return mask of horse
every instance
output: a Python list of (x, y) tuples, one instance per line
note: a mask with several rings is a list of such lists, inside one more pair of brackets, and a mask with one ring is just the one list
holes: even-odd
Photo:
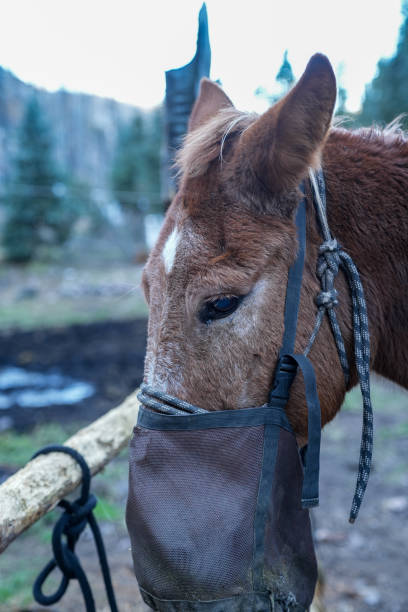
[[(209, 411), (227, 411), (263, 405), (268, 399), (284, 330), (285, 296), (289, 270), (296, 258), (298, 247), (295, 216), (301, 195), (298, 185), (308, 181), (308, 170), (322, 168), (326, 184), (327, 214), (331, 231), (357, 264), (365, 293), (371, 342), (371, 369), (408, 389), (408, 304), (406, 298), (408, 283), (408, 139), (395, 123), (384, 130), (374, 127), (349, 130), (331, 125), (336, 99), (336, 81), (330, 62), (323, 54), (313, 55), (299, 81), (284, 97), (262, 115), (237, 111), (219, 85), (204, 78), (190, 118), (188, 132), (177, 158), (179, 188), (167, 212), (162, 229), (143, 272), (142, 285), (149, 308), (148, 334), (144, 378), (145, 384)], [(315, 373), (323, 426), (336, 416), (346, 393), (358, 380), (353, 350), (353, 323), (351, 302), (345, 278), (339, 273), (336, 283), (339, 299), (335, 306), (351, 371), (346, 383), (328, 319), (324, 321), (309, 354)], [(307, 248), (300, 300), (295, 352), (303, 353), (314, 328), (317, 307), (314, 299), (320, 288), (315, 269), (322, 237), (310, 195), (307, 189)], [(301, 379), (296, 376), (285, 412), (301, 448), (308, 441), (308, 417)]]

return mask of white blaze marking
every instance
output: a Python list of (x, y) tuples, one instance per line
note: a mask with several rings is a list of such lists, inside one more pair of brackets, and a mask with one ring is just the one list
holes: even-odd
[(166, 272), (168, 274), (170, 273), (175, 260), (176, 252), (180, 236), (180, 234), (175, 227), (172, 232), (169, 236), (163, 248), (162, 255)]

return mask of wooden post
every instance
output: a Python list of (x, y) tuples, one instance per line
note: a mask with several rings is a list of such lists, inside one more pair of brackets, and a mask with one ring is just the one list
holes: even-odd
[[(0, 553), (4, 550), (17, 536), (56, 506), (59, 500), (75, 489), (81, 483), (81, 470), (72, 458), (62, 453), (52, 453), (47, 455), (39, 456), (9, 478), (0, 487)], [(137, 419), (139, 404), (135, 391), (121, 405), (107, 413), (90, 425), (82, 429), (66, 441), (65, 445), (72, 447), (81, 453), (87, 461), (92, 474), (96, 474), (124, 448), (128, 442)]]

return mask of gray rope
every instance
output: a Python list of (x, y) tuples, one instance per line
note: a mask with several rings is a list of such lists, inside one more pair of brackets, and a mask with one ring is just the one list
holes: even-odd
[(328, 223), (325, 202), (325, 187), (323, 173), (320, 169), (317, 175), (310, 169), (309, 174), (314, 193), (314, 201), (324, 240), (319, 250), (319, 255), (316, 272), (321, 284), (322, 290), (316, 298), (318, 309), (315, 326), (305, 351), (305, 356), (310, 351), (321, 325), (325, 312), (327, 312), (345, 379), (348, 385), (350, 372), (343, 339), (335, 311), (335, 307), (338, 303), (334, 282), (340, 267), (343, 269), (350, 288), (352, 303), (354, 346), (355, 361), (363, 400), (363, 421), (359, 463), (357, 481), (349, 519), (352, 524), (357, 517), (365, 492), (371, 468), (373, 443), (373, 414), (370, 393), (370, 342), (366, 304), (363, 289), (358, 271), (352, 259), (332, 237)]
[(191, 414), (207, 413), (208, 411), (202, 408), (193, 405), (180, 399), (158, 390), (144, 383), (140, 386), (140, 391), (137, 397), (142, 404), (152, 410), (166, 414), (178, 416), (185, 416), (186, 413)]
[(323, 173), (320, 168), (316, 174), (313, 169), (309, 168), (309, 177), (313, 190), (315, 206), (317, 210), (322, 233), (325, 241), (328, 241), (332, 238), (328, 222), (326, 210), (326, 193), (324, 177)]
[(324, 241), (319, 250), (319, 255), (317, 267), (317, 275), (320, 280), (322, 291), (317, 295), (316, 300), (318, 311), (315, 326), (304, 353), (307, 356), (315, 340), (322, 323), (325, 311), (329, 317), (341, 365), (347, 385), (349, 380), (349, 366), (341, 331), (339, 326), (334, 308), (338, 303), (337, 296), (337, 292), (334, 287), (334, 281), (338, 273), (340, 264), (340, 258), (338, 252), (338, 243), (332, 237), (328, 223), (326, 208), (326, 193), (323, 172), (319, 171), (316, 175), (312, 169), (309, 169), (309, 177), (312, 185), (314, 196), (314, 201)]
[(341, 365), (346, 382), (348, 385), (350, 374), (350, 370), (344, 343), (341, 331), (334, 308), (338, 303), (338, 293), (334, 286), (334, 282), (339, 270), (341, 263), (341, 250), (336, 240), (331, 238), (323, 243), (319, 249), (319, 254), (316, 272), (321, 284), (322, 290), (316, 297), (316, 302), (318, 309), (315, 326), (307, 346), (304, 353), (307, 356), (314, 342), (321, 325), (325, 312), (327, 312), (330, 322)]

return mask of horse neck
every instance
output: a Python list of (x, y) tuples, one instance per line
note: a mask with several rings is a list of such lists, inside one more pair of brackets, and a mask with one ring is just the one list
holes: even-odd
[(328, 215), (333, 234), (350, 254), (359, 269), (366, 295), (372, 347), (372, 368), (380, 374), (408, 388), (408, 273), (408, 141), (396, 134), (366, 130), (351, 132), (343, 130), (333, 130), (325, 146), (322, 162), (326, 178)]

